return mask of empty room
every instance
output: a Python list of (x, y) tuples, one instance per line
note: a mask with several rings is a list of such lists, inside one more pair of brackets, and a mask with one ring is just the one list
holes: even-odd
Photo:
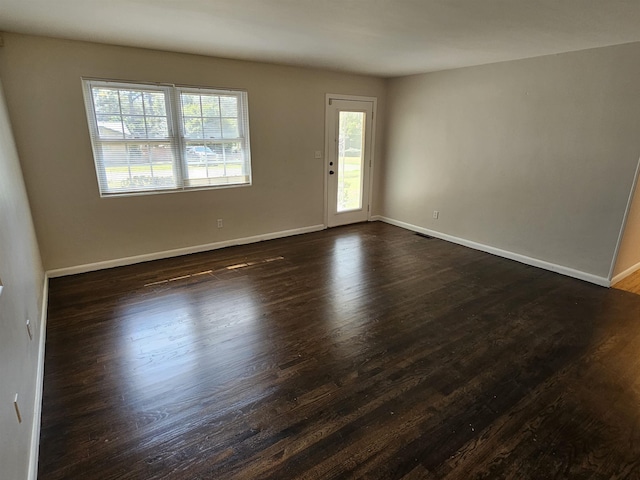
[(640, 151), (640, 2), (628, 0), (298, 0), (111, 0), (0, 0), (0, 480), (105, 479), (640, 479), (640, 196), (637, 192)]

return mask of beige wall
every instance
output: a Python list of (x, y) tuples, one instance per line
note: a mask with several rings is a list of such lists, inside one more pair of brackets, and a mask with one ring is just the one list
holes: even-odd
[(613, 273), (614, 277), (626, 271), (635, 267), (640, 267), (640, 193), (637, 186), (636, 186), (622, 238)]
[[(0, 84), (0, 277), (4, 286), (0, 298), (0, 477), (4, 479), (27, 479), (36, 387), (43, 282), (44, 277), (20, 167)], [(17, 392), (23, 420), (19, 425), (13, 406), (14, 396)], [(29, 340), (25, 324), (27, 318), (32, 321), (34, 336), (33, 342)]]
[[(56, 269), (316, 225), (324, 223), (324, 161), (314, 159), (314, 150), (324, 150), (324, 102), (326, 92), (378, 97), (380, 110), (384, 109), (385, 82), (381, 79), (310, 69), (287, 67), (190, 55), (9, 34), (4, 34), (5, 45), (0, 51), (0, 61), (8, 104), (44, 264), (47, 269)], [(100, 199), (93, 163), (81, 88), (80, 76), (248, 89), (252, 156), (253, 186), (248, 187), (119, 198)], [(381, 161), (383, 130), (379, 114), (378, 127), (377, 158)], [(216, 229), (217, 218), (224, 219), (224, 228)]]
[[(383, 176), (382, 211), (385, 216), (422, 227), (602, 277), (608, 277), (640, 150), (640, 43), (612, 47), (394, 79), (389, 82), (387, 117), (388, 130), (386, 160)], [(441, 211), (439, 220), (432, 219), (433, 209)]]

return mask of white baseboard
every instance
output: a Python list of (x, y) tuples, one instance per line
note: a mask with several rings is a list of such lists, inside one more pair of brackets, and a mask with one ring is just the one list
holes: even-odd
[(43, 393), (44, 371), (46, 331), (47, 321), (48, 294), (49, 284), (48, 276), (45, 273), (41, 306), (41, 315), (39, 327), (38, 352), (38, 361), (36, 379), (36, 388), (33, 412), (31, 442), (30, 443), (29, 467), (28, 480), (36, 480), (38, 473), (39, 443), (40, 438), (41, 420)]
[(48, 277), (52, 278), (123, 266), (155, 260), (202, 252), (233, 246), (254, 243), (267, 240), (314, 232), (326, 229), (326, 225), (314, 225), (306, 227), (276, 232), (206, 244), (128, 257), (51, 270), (47, 272)]
[(611, 284), (607, 278), (598, 276), (577, 270), (564, 266), (493, 247), (425, 228), (383, 216), (378, 215), (371, 217), (372, 221), (380, 221), (413, 231), (421, 233), (454, 243), (526, 264), (589, 282), (600, 286), (609, 287)]
[(611, 285), (614, 285), (624, 279), (631, 275), (637, 271), (640, 270), (640, 263), (637, 263), (620, 273), (613, 277), (611, 281)]

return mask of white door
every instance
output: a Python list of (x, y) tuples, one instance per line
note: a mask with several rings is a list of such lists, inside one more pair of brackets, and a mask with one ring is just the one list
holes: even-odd
[(325, 170), (327, 177), (327, 227), (366, 221), (369, 217), (369, 202), (372, 148), (374, 100), (350, 100), (328, 96), (326, 115), (327, 119), (327, 150)]

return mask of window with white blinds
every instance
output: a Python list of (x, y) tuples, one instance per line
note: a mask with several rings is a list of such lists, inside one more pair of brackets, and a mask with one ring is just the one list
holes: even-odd
[(251, 170), (247, 94), (243, 91), (118, 82), (99, 80), (83, 80), (87, 115), (98, 181), (101, 195), (106, 196), (243, 185), (251, 185)]

